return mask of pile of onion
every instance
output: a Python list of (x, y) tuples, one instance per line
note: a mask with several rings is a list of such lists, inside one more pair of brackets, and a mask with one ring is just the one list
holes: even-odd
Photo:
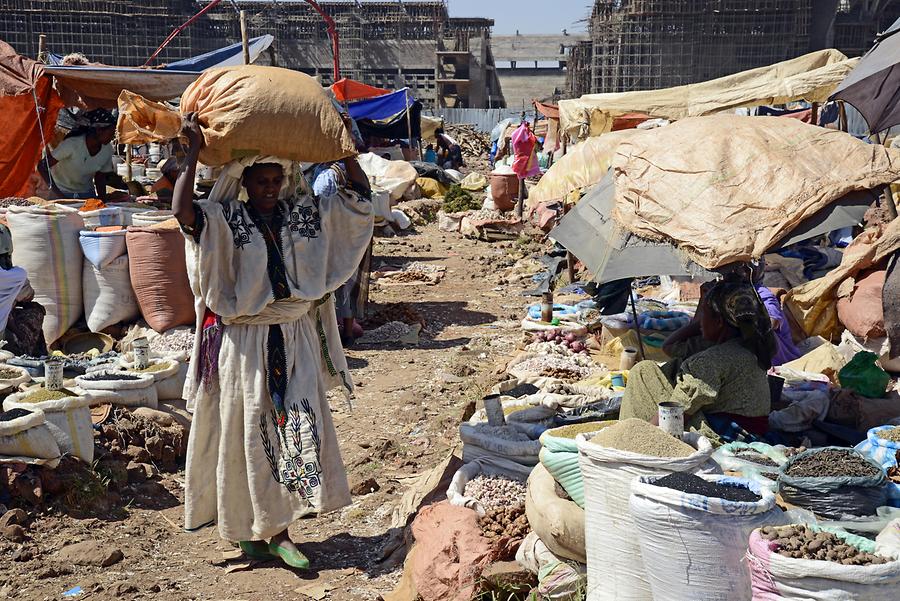
[(563, 330), (556, 329), (542, 332), (535, 334), (535, 340), (539, 342), (549, 342), (558, 344), (567, 348), (574, 353), (588, 353), (585, 343), (579, 340), (577, 335), (573, 333), (563, 333)]

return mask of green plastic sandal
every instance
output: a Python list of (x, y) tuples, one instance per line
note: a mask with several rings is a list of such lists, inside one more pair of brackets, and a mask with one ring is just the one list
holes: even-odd
[(268, 546), (264, 541), (240, 541), (239, 546), (242, 552), (250, 559), (266, 561), (271, 560), (277, 557), (271, 553)]
[(288, 566), (298, 569), (310, 569), (310, 562), (299, 550), (295, 551), (289, 550), (282, 547), (276, 543), (269, 543), (268, 550), (271, 554), (280, 558)]

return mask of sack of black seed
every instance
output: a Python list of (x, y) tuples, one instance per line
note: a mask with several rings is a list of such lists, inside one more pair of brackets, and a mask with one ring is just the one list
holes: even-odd
[(805, 451), (791, 458), (781, 469), (778, 480), (778, 490), (785, 502), (810, 510), (819, 517), (834, 519), (849, 515), (862, 516), (874, 514), (879, 507), (887, 504), (887, 479), (884, 471), (878, 463), (866, 457), (854, 449), (841, 447), (824, 447)]

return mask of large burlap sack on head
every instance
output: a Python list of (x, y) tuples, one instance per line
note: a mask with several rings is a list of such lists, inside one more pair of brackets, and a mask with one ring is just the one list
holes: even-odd
[(664, 458), (649, 456), (603, 447), (589, 441), (587, 436), (580, 434), (576, 437), (585, 493), (585, 537), (588, 572), (588, 590), (587, 601), (652, 601), (652, 595), (639, 544), (636, 525), (629, 511), (629, 501), (633, 481), (639, 476), (665, 475), (674, 472), (698, 472), (712, 455), (713, 447), (708, 439), (696, 433), (685, 433), (682, 439), (698, 451), (684, 458)]
[(724, 601), (743, 601), (751, 597), (750, 573), (744, 562), (749, 536), (755, 528), (770, 525), (782, 525), (787, 523), (784, 513), (775, 505), (775, 494), (752, 481), (722, 476), (709, 476), (705, 478), (722, 485), (749, 489), (761, 497), (757, 502), (739, 502), (693, 494), (654, 485), (659, 476), (639, 477), (632, 485), (630, 512), (636, 525), (642, 554), (653, 593), (653, 601), (683, 601), (687, 599), (714, 599)]
[(39, 207), (9, 207), (7, 215), (13, 242), (13, 263), (25, 269), (35, 293), (34, 301), (45, 307), (46, 313), (43, 323), (43, 332), (48, 345), (59, 339), (82, 315), (82, 251), (79, 242), (79, 233), (84, 227), (84, 222), (78, 211), (58, 204)]
[[(212, 166), (223, 165), (233, 160), (256, 155), (268, 155), (291, 160), (317, 163), (333, 161), (357, 154), (352, 137), (322, 86), (313, 78), (300, 72), (268, 66), (244, 65), (206, 70), (181, 96), (180, 109), (182, 114), (196, 112), (205, 138), (205, 146), (200, 154), (200, 162)], [(160, 107), (124, 93), (119, 98), (120, 116), (118, 126), (121, 143), (137, 143), (178, 137), (178, 130), (171, 116), (163, 117)]]
[(93, 332), (99, 332), (120, 322), (130, 322), (140, 317), (140, 309), (131, 283), (128, 255), (122, 255), (102, 267), (97, 267), (85, 258), (83, 268), (83, 288), (84, 312), (88, 327)]
[(527, 518), (532, 529), (555, 555), (582, 563), (586, 563), (585, 541), (585, 511), (572, 501), (561, 498), (556, 494), (554, 477), (539, 463), (532, 471), (528, 479), (525, 505)]
[(900, 151), (863, 142), (846, 133), (775, 117), (745, 117), (723, 114), (683, 119), (665, 127), (636, 134), (622, 141), (613, 160), (617, 198), (612, 217), (621, 228), (642, 237), (674, 244), (705, 269), (713, 269), (729, 263), (760, 257), (801, 222), (852, 191), (872, 189), (900, 179)]
[(188, 279), (185, 256), (185, 239), (178, 228), (137, 228), (131, 227), (126, 235), (131, 281), (142, 315), (150, 327), (161, 333), (175, 327), (194, 323), (194, 299)]
[(851, 296), (839, 298), (837, 304), (838, 319), (853, 335), (866, 340), (873, 338), (880, 338), (886, 336), (882, 300), (882, 290), (885, 282), (886, 270), (878, 270), (859, 274), (855, 280)]

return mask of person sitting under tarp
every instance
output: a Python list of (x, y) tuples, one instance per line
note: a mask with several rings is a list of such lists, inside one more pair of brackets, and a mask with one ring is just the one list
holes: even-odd
[(445, 133), (442, 127), (435, 131), (439, 154), (438, 164), (446, 169), (458, 169), (465, 164), (462, 155), (461, 147), (455, 139)]
[(46, 354), (47, 350), (42, 328), (43, 322), (46, 312), (43, 306), (33, 301), (35, 293), (28, 280), (27, 274), (23, 268), (14, 266), (12, 260), (12, 238), (8, 228), (0, 223), (0, 338), (4, 341), (3, 350), (19, 355), (42, 356)]
[(710, 434), (729, 427), (734, 423), (753, 435), (764, 435), (768, 429), (768, 416), (771, 406), (767, 372), (771, 365), (776, 343), (768, 316), (756, 292), (749, 283), (722, 281), (705, 285), (695, 317), (689, 324), (676, 331), (664, 342), (663, 350), (675, 359), (660, 367), (653, 361), (641, 361), (630, 372), (620, 411), (620, 420), (635, 417), (657, 424), (659, 402), (676, 401), (684, 407), (685, 426)]
[(796, 346), (793, 341), (790, 325), (785, 315), (779, 300), (771, 290), (763, 284), (763, 280), (765, 272), (765, 259), (760, 259), (758, 263), (751, 267), (750, 274), (753, 284), (770, 318), (777, 346), (772, 361), (772, 366), (779, 366), (799, 358), (802, 354)]
[(115, 135), (116, 118), (109, 110), (97, 109), (82, 114), (77, 118), (78, 126), (67, 134), (64, 140), (48, 153), (46, 157), (39, 165), (39, 169), (51, 188), (53, 195), (57, 198), (98, 198), (105, 201), (107, 196), (106, 192), (107, 174), (114, 174), (112, 159), (113, 151), (111, 143)]

